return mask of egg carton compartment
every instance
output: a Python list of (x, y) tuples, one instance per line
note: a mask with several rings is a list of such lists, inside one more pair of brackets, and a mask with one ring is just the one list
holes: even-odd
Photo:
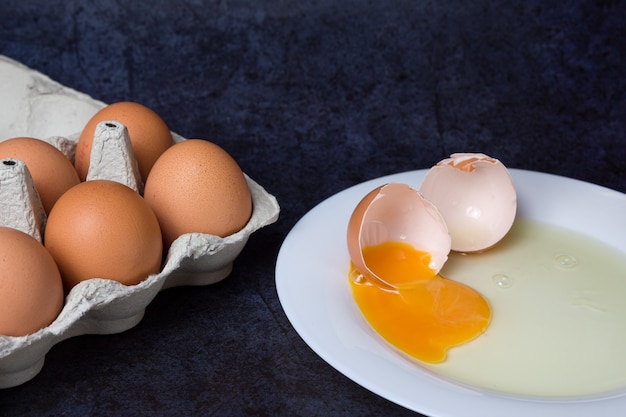
[[(190, 233), (181, 236), (171, 244), (161, 272), (147, 277), (137, 285), (127, 286), (111, 280), (95, 278), (79, 283), (66, 295), (64, 308), (52, 324), (36, 332), (25, 336), (15, 337), (0, 335), (0, 388), (9, 388), (25, 383), (37, 375), (43, 367), (46, 354), (54, 345), (72, 337), (87, 334), (112, 334), (130, 329), (142, 320), (146, 307), (162, 289), (180, 286), (208, 285), (221, 281), (231, 273), (234, 260), (242, 250), (253, 232), (278, 220), (280, 209), (277, 199), (244, 173), (252, 195), (253, 210), (250, 220), (242, 230), (225, 238), (201, 233)], [(0, 140), (21, 136), (31, 136), (50, 141), (67, 138), (59, 147), (70, 158), (79, 133), (90, 118), (106, 104), (56, 82), (45, 75), (0, 54)], [(176, 142), (186, 139), (173, 133)]]

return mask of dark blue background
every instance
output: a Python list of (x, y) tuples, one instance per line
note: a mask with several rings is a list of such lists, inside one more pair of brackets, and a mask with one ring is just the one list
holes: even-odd
[(168, 415), (400, 416), (412, 414), (360, 387), (323, 362), (298, 337), (282, 311), (274, 286), (274, 265), (281, 242), (295, 222), (317, 203), (348, 186), (386, 174), (429, 167), (452, 152), (483, 152), (502, 160), (508, 166), (569, 176), (626, 192), (626, 5), (621, 1), (503, 1), (267, 0), (54, 1), (4, 0), (0, 5), (0, 52), (40, 71), (64, 84), (106, 102), (130, 100), (144, 103), (158, 112), (176, 133), (218, 142), (235, 157), (245, 171), (279, 199), (282, 210), (279, 222), (253, 235), (228, 280), (210, 287), (169, 289), (156, 297), (139, 326), (119, 335), (75, 337), (52, 348), (42, 372), (33, 380), (17, 388), (0, 391), (1, 416)]

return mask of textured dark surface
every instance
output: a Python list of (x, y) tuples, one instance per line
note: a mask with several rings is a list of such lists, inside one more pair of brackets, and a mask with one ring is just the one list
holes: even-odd
[(327, 365), (298, 337), (281, 309), (274, 283), (274, 265), (281, 242), (295, 222), (318, 202), (353, 184), (386, 174), (428, 167), (454, 151), (480, 151), (501, 159), (508, 166), (570, 176), (626, 192), (626, 5), (621, 1), (507, 1), (321, 0), (309, 2), (292, 0), (150, 1), (52, 1), (4, 0), (0, 5), (0, 52), (40, 71), (64, 84), (106, 102), (134, 100), (154, 108), (178, 134), (215, 141), (230, 152), (250, 176), (278, 198), (282, 209), (279, 222), (253, 235), (228, 279), (211, 287), (169, 289), (156, 297), (139, 326), (119, 335), (76, 337), (53, 347), (41, 374), (20, 387), (0, 391), (0, 416), (168, 415), (400, 416), (412, 413), (365, 390)]

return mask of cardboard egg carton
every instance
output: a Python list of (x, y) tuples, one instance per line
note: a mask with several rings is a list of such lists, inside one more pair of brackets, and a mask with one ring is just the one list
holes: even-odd
[[(246, 174), (253, 201), (253, 213), (247, 225), (240, 231), (224, 238), (207, 234), (193, 233), (182, 235), (171, 245), (161, 272), (150, 276), (137, 285), (127, 286), (111, 280), (94, 278), (76, 285), (66, 296), (64, 308), (52, 324), (30, 335), (19, 337), (0, 336), (0, 389), (20, 385), (35, 377), (42, 369), (47, 352), (56, 344), (68, 338), (85, 334), (111, 334), (128, 330), (140, 322), (147, 306), (161, 290), (176, 286), (213, 284), (227, 277), (231, 272), (233, 263), (254, 231), (277, 221), (280, 209), (277, 200)], [(72, 160), (77, 138), (84, 125), (105, 104), (86, 95), (59, 84), (46, 76), (0, 54), (0, 140), (21, 136), (31, 136), (46, 140), (60, 149)], [(185, 139), (173, 133), (176, 142)]]

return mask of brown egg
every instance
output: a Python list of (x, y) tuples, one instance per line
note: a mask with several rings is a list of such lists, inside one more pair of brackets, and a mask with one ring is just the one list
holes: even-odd
[(92, 278), (103, 278), (117, 281), (127, 285), (137, 284), (150, 275), (159, 272), (162, 258), (162, 240), (159, 226), (156, 216), (140, 195), (128, 187), (117, 182), (108, 180), (94, 180), (83, 182), (67, 191), (57, 202), (49, 215), (44, 237), (44, 245), (48, 249), (59, 266), (66, 290), (70, 289), (80, 282)]
[(245, 176), (236, 161), (223, 149), (217, 145), (208, 141), (199, 139), (191, 139), (176, 144), (169, 149), (157, 160), (145, 184), (144, 197), (159, 219), (164, 239), (164, 247), (168, 248), (174, 240), (182, 234), (195, 232), (215, 235), (225, 237), (242, 229), (249, 221), (252, 211), (252, 198)]
[(134, 155), (137, 160), (142, 178), (145, 181), (153, 165), (160, 155), (174, 143), (170, 130), (161, 117), (151, 109), (141, 104), (132, 102), (118, 102), (109, 105), (97, 112), (89, 121), (84, 128), (77, 143), (75, 161), (75, 167), (81, 181), (85, 181), (90, 164), (91, 148), (96, 127), (99, 122), (106, 121), (118, 121), (127, 127)]
[(30, 137), (16, 137), (0, 142), (0, 159), (11, 158), (22, 160), (26, 165), (31, 175), (45, 211), (49, 213), (53, 205), (62, 194), (70, 188), (80, 182), (79, 178), (72, 164), (62, 152), (49, 143), (42, 140)]
[(0, 226), (0, 334), (11, 336), (21, 336), (29, 334), (49, 325), (57, 318), (62, 309), (64, 301), (63, 287), (59, 271), (52, 257), (40, 243), (28, 234), (12, 228)]

